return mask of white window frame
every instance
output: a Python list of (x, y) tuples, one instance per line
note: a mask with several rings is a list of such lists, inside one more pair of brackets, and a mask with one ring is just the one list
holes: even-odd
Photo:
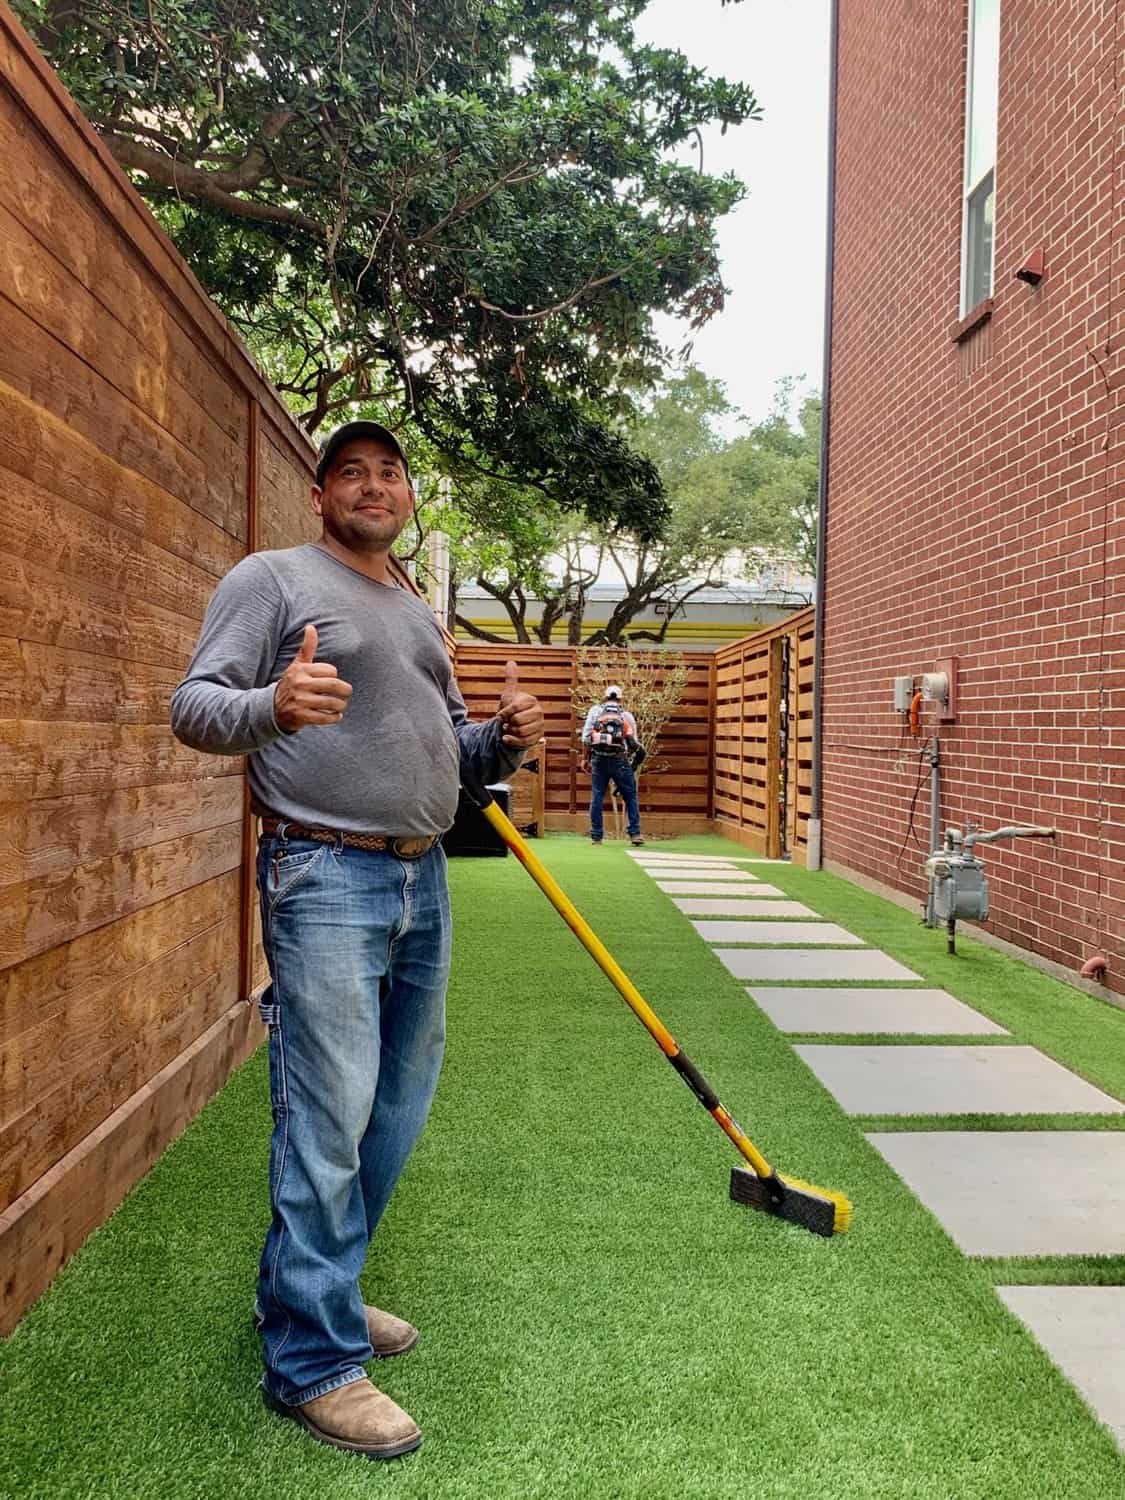
[[(978, 29), (976, 24), (978, 0), (967, 0), (968, 37), (964, 131), (961, 254), (960, 316), (965, 318), (982, 301), (993, 296), (995, 284), (996, 143), (994, 142), (991, 163), (981, 169), (974, 180), (970, 180), (974, 95), (980, 81), (974, 79), (975, 47)], [(991, 173), (992, 179), (993, 209), (993, 232), (990, 250), (989, 285), (984, 298), (975, 297), (970, 304), (970, 277), (972, 267), (970, 257), (970, 203)], [(997, 27), (1000, 27), (1003, 0), (997, 0)], [(992, 88), (999, 89), (999, 58), (996, 78), (990, 81)]]

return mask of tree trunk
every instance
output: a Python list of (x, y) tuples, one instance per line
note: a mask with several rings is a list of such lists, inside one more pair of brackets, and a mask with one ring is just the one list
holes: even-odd
[[(531, 644), (531, 639), (526, 626), (526, 599), (514, 584), (510, 590), (501, 590), (482, 577), (478, 577), (477, 582), (488, 594), (503, 605), (515, 630), (517, 644)], [(513, 593), (519, 593), (518, 605), (513, 599)], [(499, 640), (504, 638), (493, 635), (488, 639)]]
[(565, 597), (561, 596), (545, 601), (540, 622), (536, 629), (536, 633), (541, 643), (545, 645), (551, 644), (551, 638), (554, 626), (565, 612)]

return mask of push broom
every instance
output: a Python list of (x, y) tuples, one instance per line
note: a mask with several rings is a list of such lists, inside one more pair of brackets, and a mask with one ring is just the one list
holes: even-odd
[(722, 1104), (712, 1086), (684, 1052), (484, 786), (470, 784), (463, 778), (466, 792), (510, 851), (514, 854), (639, 1019), (673, 1067), (750, 1166), (732, 1168), (730, 1194), (734, 1201), (758, 1209), (826, 1237), (849, 1228), (852, 1207), (845, 1195), (778, 1174)]

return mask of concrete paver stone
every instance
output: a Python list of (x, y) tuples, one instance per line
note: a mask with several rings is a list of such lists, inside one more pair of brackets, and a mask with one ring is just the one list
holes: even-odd
[(725, 856), (711, 855), (705, 856), (678, 854), (649, 854), (646, 849), (628, 849), (629, 856), (637, 864), (643, 866), (653, 866), (661, 864), (691, 864), (702, 868), (713, 865), (735, 865), (739, 866), (754, 865), (782, 866), (793, 869), (791, 862), (756, 856)]
[(776, 889), (758, 884), (747, 896), (686, 898), (676, 898), (673, 904), (687, 915), (708, 915), (751, 918), (796, 917), (815, 919), (817, 914), (800, 902), (786, 899), (762, 899), (772, 892), (779, 897), (782, 893)]
[[(895, 960), (875, 949), (856, 951), (824, 949), (766, 949), (721, 947), (714, 951), (735, 978), (756, 981), (802, 981), (809, 983), (820, 981), (916, 981), (921, 977)], [(683, 894), (678, 888), (674, 894)]]
[(848, 1113), (877, 1114), (976, 1114), (1125, 1113), (1125, 1106), (1030, 1046), (859, 1045), (802, 1044), (795, 1049)]
[(998, 1286), (995, 1290), (1013, 1314), (1023, 1322), (1061, 1371), (1071, 1380), (1102, 1422), (1111, 1429), (1119, 1446), (1125, 1451), (1125, 1286), (1016, 1286)]
[(726, 868), (735, 867), (741, 862), (724, 857), (699, 857), (684, 855), (669, 855), (647, 856), (642, 853), (633, 852), (630, 856), (639, 867), (657, 867), (663, 865), (688, 865), (701, 868), (720, 866)]
[(986, 1256), (1026, 1256), (1120, 1254), (1125, 1243), (1125, 1132), (1109, 1131), (871, 1132), (866, 1138), (930, 1210), (965, 1254)]
[(732, 885), (729, 880), (710, 880), (703, 874), (691, 873), (691, 880), (686, 880), (674, 875), (669, 881), (662, 871), (657, 877), (657, 889), (671, 895), (785, 895), (774, 885), (768, 885), (760, 879), (753, 885)]
[(700, 920), (692, 924), (703, 939), (710, 943), (740, 943), (764, 945), (798, 944), (835, 946), (839, 945), (860, 946), (864, 941), (836, 924), (825, 922), (790, 922), (747, 920)]
[(793, 1032), (917, 1034), (946, 1035), (1007, 1034), (1006, 1030), (941, 989), (912, 989), (821, 987), (778, 987), (750, 987), (748, 993), (782, 1031)]

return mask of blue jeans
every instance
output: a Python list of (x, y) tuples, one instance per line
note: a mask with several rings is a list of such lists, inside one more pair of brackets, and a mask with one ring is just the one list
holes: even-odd
[(626, 757), (594, 754), (592, 758), (592, 783), (590, 807), (590, 833), (593, 840), (599, 842), (603, 839), (603, 803), (611, 780), (625, 803), (627, 815), (627, 831), (630, 838), (640, 835), (640, 822), (636, 780), (634, 772)]
[(269, 1394), (289, 1404), (301, 1404), (365, 1376), (364, 1363), (373, 1358), (358, 1281), (372, 1234), (429, 1113), (442, 1061), (451, 925), (444, 852), (437, 846), (416, 862), (344, 846), (274, 836), (261, 843), (257, 868), (265, 950), (272, 979), (259, 1004), (268, 1029), (273, 1128), (269, 1172), (272, 1218), (260, 1264), (256, 1309)]

